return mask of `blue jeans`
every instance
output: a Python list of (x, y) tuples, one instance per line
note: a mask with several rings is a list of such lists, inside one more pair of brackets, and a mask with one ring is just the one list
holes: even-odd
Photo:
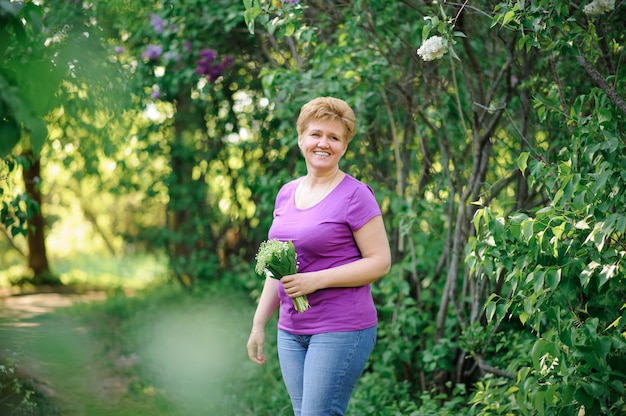
[(344, 415), (353, 389), (364, 368), (376, 342), (376, 326), (364, 330), (345, 332), (333, 332), (314, 335), (295, 335), (282, 330), (278, 331), (277, 342), (279, 359), (283, 379), (291, 399), (295, 416), (319, 416)]

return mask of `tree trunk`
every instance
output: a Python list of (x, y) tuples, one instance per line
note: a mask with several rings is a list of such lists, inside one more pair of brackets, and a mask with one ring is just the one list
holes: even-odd
[(24, 153), (31, 165), (23, 167), (23, 178), (28, 196), (33, 201), (37, 203), (37, 208), (28, 210), (30, 214), (27, 237), (28, 247), (28, 267), (33, 271), (33, 284), (38, 285), (42, 284), (59, 283), (55, 279), (51, 279), (51, 274), (47, 254), (45, 239), (45, 223), (42, 208), (42, 197), (40, 187), (41, 167), (39, 157), (35, 157), (31, 152)]

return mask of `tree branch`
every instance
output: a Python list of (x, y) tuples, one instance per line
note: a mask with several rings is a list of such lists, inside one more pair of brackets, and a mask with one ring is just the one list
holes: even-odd
[(595, 67), (581, 55), (577, 55), (576, 58), (579, 64), (587, 73), (590, 77), (593, 83), (598, 87), (604, 91), (611, 100), (618, 108), (626, 116), (626, 102), (617, 92), (612, 86), (608, 84), (604, 78), (595, 68)]
[(486, 363), (484, 359), (481, 355), (476, 354), (475, 357), (477, 361), (479, 367), (483, 372), (487, 372), (501, 377), (505, 377), (511, 379), (515, 379), (516, 374), (505, 371), (492, 366)]
[(26, 258), (27, 258), (27, 254), (18, 246), (16, 245), (14, 240), (13, 239), (7, 232), (6, 228), (4, 227), (0, 227), (0, 231), (5, 238), (8, 243), (21, 257)]

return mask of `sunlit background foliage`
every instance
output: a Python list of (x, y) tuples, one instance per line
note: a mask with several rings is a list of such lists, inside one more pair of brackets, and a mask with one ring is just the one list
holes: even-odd
[[(2, 285), (13, 290), (46, 284), (139, 287), (167, 285), (182, 298), (205, 299), (202, 294), (216, 290), (237, 293), (251, 309), (261, 286), (251, 262), (270, 225), (275, 193), (284, 182), (305, 172), (296, 144), (295, 120), (302, 104), (318, 95), (332, 95), (345, 99), (356, 111), (359, 129), (341, 168), (373, 186), (382, 208), (395, 259), (391, 272), (373, 286), (381, 324), (377, 347), (351, 402), (350, 415), (481, 414), (611, 415), (625, 412), (626, 354), (626, 239), (626, 134), (625, 3), (621, 1), (487, 1), (473, 2), (249, 0), (95, 1), (24, 2), (0, 0), (0, 176)], [(285, 414), (288, 407), (276, 365), (238, 381), (240, 414)], [(112, 298), (108, 312), (131, 311), (120, 324), (132, 333), (147, 334), (137, 321), (144, 316), (130, 298)], [(166, 385), (181, 376), (171, 367), (169, 372), (147, 375)], [(246, 325), (233, 324), (245, 341)], [(143, 353), (158, 359), (167, 349)], [(149, 304), (172, 301), (158, 295)], [(196, 310), (183, 320), (195, 321)]]

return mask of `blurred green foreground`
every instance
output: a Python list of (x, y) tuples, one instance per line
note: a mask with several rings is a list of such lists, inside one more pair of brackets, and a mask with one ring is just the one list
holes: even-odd
[[(155, 277), (152, 282), (143, 275), (142, 288), (121, 290), (102, 287), (95, 291), (82, 290), (78, 293), (41, 293), (0, 297), (0, 415), (61, 415), (65, 416), (134, 415), (276, 415), (289, 408), (287, 396), (266, 395), (264, 390), (275, 388), (280, 382), (277, 362), (258, 368), (247, 359), (245, 347), (253, 305), (248, 296), (226, 288), (215, 287), (199, 289), (191, 294), (174, 284), (159, 283)], [(254, 399), (259, 395), (265, 396), (264, 400)], [(273, 345), (267, 345), (271, 355)]]

